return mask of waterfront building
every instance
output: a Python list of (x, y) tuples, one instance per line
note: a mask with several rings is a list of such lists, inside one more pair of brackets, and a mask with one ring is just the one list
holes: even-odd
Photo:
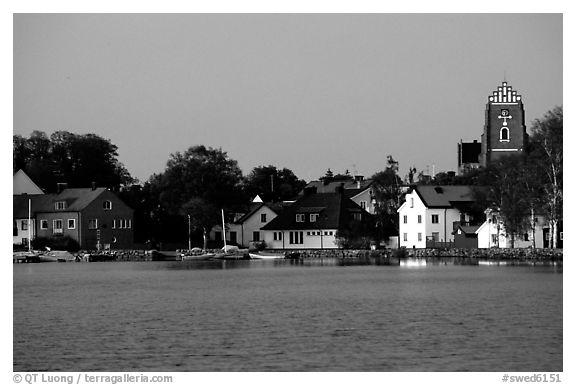
[(367, 212), (371, 214), (375, 213), (376, 202), (374, 197), (373, 182), (371, 179), (365, 179), (360, 174), (345, 180), (338, 180), (328, 181), (330, 180), (313, 181), (309, 182), (299, 194), (300, 197), (304, 195), (304, 191), (311, 188), (315, 188), (317, 193), (335, 193), (338, 189), (343, 188), (344, 194)]
[(344, 188), (340, 188), (337, 192), (327, 193), (317, 193), (315, 187), (309, 187), (299, 199), (289, 206), (277, 217), (262, 228), (267, 248), (274, 249), (335, 249), (340, 247), (337, 241), (338, 232), (344, 231), (356, 222), (360, 224), (366, 222), (370, 215), (366, 210), (346, 196)]
[(456, 228), (460, 225), (470, 225), (475, 219), (469, 214), (471, 207), (475, 201), (471, 186), (446, 186), (418, 185), (408, 192), (404, 202), (397, 211), (399, 215), (399, 246), (410, 248), (443, 247), (450, 247), (454, 246)]

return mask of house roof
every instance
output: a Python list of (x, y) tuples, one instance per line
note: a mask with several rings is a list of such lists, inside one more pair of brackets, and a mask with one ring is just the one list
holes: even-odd
[(47, 207), (52, 200), (54, 194), (23, 194), (21, 195), (13, 195), (13, 218), (27, 218), (29, 210), (29, 199), (31, 202), (31, 207), (32, 215), (37, 212), (43, 210), (44, 207)]
[(474, 202), (473, 192), (471, 186), (451, 186), (418, 185), (414, 189), (423, 202), (427, 207), (452, 207), (459, 204), (465, 203)]
[[(323, 229), (338, 229), (343, 228), (348, 221), (351, 213), (364, 213), (363, 209), (344, 195), (339, 193), (319, 193), (313, 194), (305, 195), (289, 206), (277, 217), (261, 229), (264, 230), (286, 230)], [(319, 215), (316, 222), (310, 222), (307, 215), (305, 222), (296, 222), (296, 213), (318, 213)]]
[(326, 184), (321, 181), (312, 181), (308, 183), (305, 187), (299, 194), (300, 196), (304, 195), (304, 190), (308, 188), (312, 187), (316, 188), (316, 193), (335, 193), (341, 185), (344, 189), (345, 193), (348, 197), (352, 197), (360, 193), (370, 187), (373, 182), (371, 179), (368, 179), (360, 181), (360, 185), (358, 188), (358, 182), (352, 179), (348, 180), (340, 181), (333, 181)]
[(463, 225), (459, 225), (456, 229), (454, 233), (456, 233), (458, 230), (459, 229), (465, 234), (471, 235), (472, 234), (476, 234), (478, 230), (481, 226), (479, 225), (471, 226)]
[(62, 190), (63, 191), (58, 194), (53, 195), (52, 204), (43, 211), (53, 211), (54, 209), (53, 203), (60, 201), (66, 201), (66, 211), (81, 211), (91, 203), (95, 199), (107, 189), (103, 187), (94, 189), (90, 188), (70, 188)]
[(275, 213), (279, 214), (287, 204), (283, 203), (272, 203), (256, 202), (252, 202), (249, 207), (249, 211), (233, 223), (239, 224), (243, 223), (259, 211), (263, 207), (267, 207)]

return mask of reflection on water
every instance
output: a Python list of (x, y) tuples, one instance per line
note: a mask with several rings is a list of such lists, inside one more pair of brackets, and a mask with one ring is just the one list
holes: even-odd
[(112, 263), (14, 264), (14, 371), (60, 370), (73, 371), (487, 371), (562, 371), (562, 269), (556, 266), (473, 266), (459, 264), (457, 260), (408, 261), (390, 266), (371, 260), (341, 259)]

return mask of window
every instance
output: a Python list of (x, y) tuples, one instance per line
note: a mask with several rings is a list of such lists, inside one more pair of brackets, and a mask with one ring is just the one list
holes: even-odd
[(261, 222), (263, 223), (267, 222), (267, 216), (264, 212), (262, 215), (261, 213)]
[(23, 220), (21, 223), (21, 230), (26, 231), (24, 230), (28, 230), (28, 222), (27, 220)]
[(407, 224), (407, 215), (404, 215), (403, 218), (403, 223), (406, 224)]
[(253, 241), (255, 242), (259, 242), (260, 240), (260, 233), (259, 231), (255, 231), (254, 233), (253, 231)]
[(88, 229), (97, 229), (98, 227), (98, 220), (96, 219), (88, 219)]
[(53, 220), (53, 232), (54, 234), (58, 234), (63, 233), (63, 221), (60, 219), (57, 219)]
[(305, 214), (296, 214), (296, 222), (304, 222), (305, 220)]
[(408, 235), (407, 233), (403, 233), (403, 239), (406, 243), (408, 239)]
[(48, 220), (44, 219), (40, 220), (40, 229), (45, 230), (49, 229), (48, 228)]
[(289, 243), (292, 244), (303, 244), (303, 232), (301, 231), (299, 232), (291, 232), (289, 233), (290, 241)]
[(278, 241), (282, 240), (282, 232), (276, 232), (272, 233), (274, 234), (274, 241)]
[(528, 233), (524, 233), (524, 241), (529, 241), (529, 235)]
[(362, 214), (360, 213), (353, 213), (353, 220), (357, 221), (361, 221), (362, 219)]
[(365, 201), (361, 201), (360, 203), (360, 207), (365, 210), (366, 210), (367, 202)]
[(103, 202), (103, 209), (106, 210), (111, 210), (112, 208), (112, 202), (108, 200), (107, 200)]
[(498, 240), (498, 238), (497, 234), (492, 234), (491, 236), (492, 240), (492, 244), (497, 244)]
[(439, 218), (438, 214), (432, 214), (431, 219), (432, 223), (434, 224), (438, 224), (439, 222)]
[(422, 233), (418, 233), (418, 241), (421, 242), (422, 240)]
[(421, 224), (422, 222), (422, 215), (418, 215), (417, 219), (418, 217), (418, 223)]
[(319, 217), (319, 214), (310, 214), (310, 222), (316, 222), (318, 217)]
[(59, 201), (55, 203), (55, 209), (58, 210), (62, 210), (66, 209), (66, 202), (64, 201)]
[(413, 208), (414, 206), (414, 198), (410, 198), (410, 207)]
[(509, 129), (505, 127), (502, 127), (500, 131), (500, 141), (503, 142), (509, 142)]
[(68, 229), (75, 229), (75, 225), (76, 221), (75, 219), (68, 219), (67, 224)]

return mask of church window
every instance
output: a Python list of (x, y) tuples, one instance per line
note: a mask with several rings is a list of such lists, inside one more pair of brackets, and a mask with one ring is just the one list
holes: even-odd
[(500, 141), (503, 142), (509, 142), (509, 129), (505, 127), (502, 127), (500, 131)]

